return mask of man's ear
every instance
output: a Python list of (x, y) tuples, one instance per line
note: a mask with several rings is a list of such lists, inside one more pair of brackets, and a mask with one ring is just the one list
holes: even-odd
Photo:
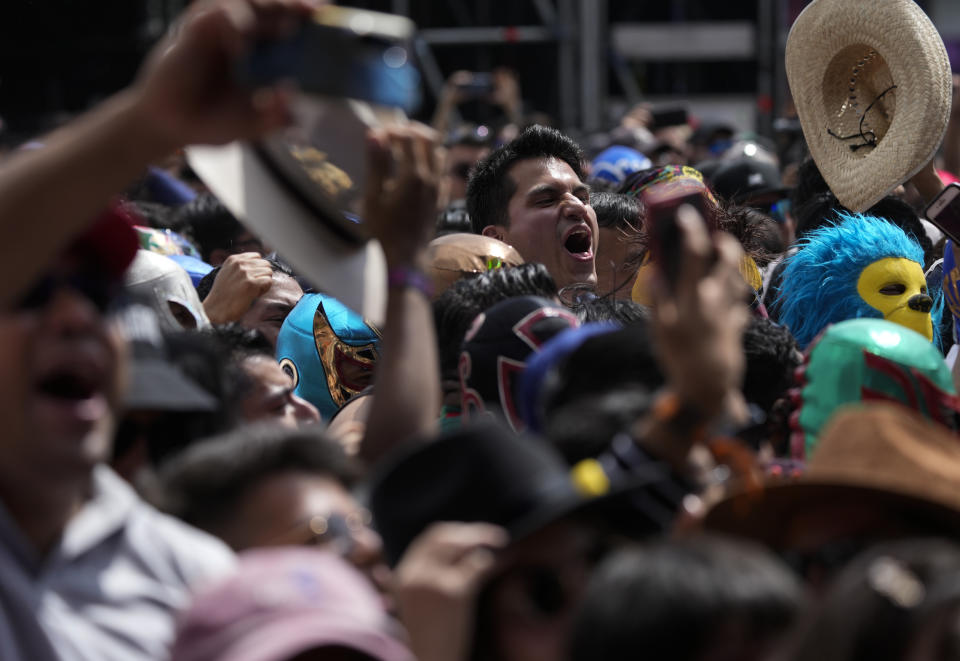
[(484, 227), (481, 233), (484, 236), (497, 239), (506, 242), (506, 235), (505, 228), (501, 225), (489, 225)]

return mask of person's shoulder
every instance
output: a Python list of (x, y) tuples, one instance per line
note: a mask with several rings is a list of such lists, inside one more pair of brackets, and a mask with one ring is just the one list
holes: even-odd
[(97, 483), (101, 491), (108, 493), (111, 501), (124, 504), (118, 507), (126, 512), (123, 517), (123, 542), (127, 554), (137, 556), (139, 566), (166, 585), (180, 584), (193, 590), (197, 584), (223, 577), (232, 571), (236, 564), (235, 554), (219, 539), (158, 510), (138, 496), (131, 486), (106, 467), (100, 465), (96, 474)]
[(151, 553), (157, 559), (166, 561), (170, 569), (178, 575), (186, 585), (193, 589), (199, 584), (218, 579), (230, 573), (236, 565), (236, 557), (232, 550), (219, 539), (158, 510), (141, 499), (133, 510), (128, 526), (128, 537), (133, 544)]

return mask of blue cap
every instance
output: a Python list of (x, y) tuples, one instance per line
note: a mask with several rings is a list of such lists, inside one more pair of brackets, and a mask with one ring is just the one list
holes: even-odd
[(596, 156), (592, 162), (591, 177), (602, 179), (620, 185), (630, 174), (653, 167), (651, 160), (641, 153), (629, 147), (619, 145), (615, 145), (606, 149)]
[(193, 286), (196, 287), (202, 278), (211, 271), (213, 270), (213, 266), (196, 257), (185, 255), (165, 255), (183, 268), (189, 274)]

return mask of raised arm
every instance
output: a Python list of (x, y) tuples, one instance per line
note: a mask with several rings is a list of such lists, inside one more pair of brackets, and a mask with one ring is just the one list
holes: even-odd
[(290, 91), (280, 87), (260, 90), (245, 90), (232, 83), (232, 66), (255, 39), (283, 35), (320, 2), (307, 0), (202, 0), (194, 4), (181, 18), (177, 28), (153, 49), (135, 82), (76, 120), (43, 138), (44, 148), (15, 154), (0, 164), (0, 227), (8, 238), (0, 254), (0, 305), (8, 305), (103, 208), (110, 197), (124, 188), (152, 162), (187, 143), (219, 143), (262, 135), (287, 123)]
[(389, 290), (381, 358), (377, 365), (373, 401), (360, 454), (365, 461), (373, 463), (398, 444), (411, 437), (430, 434), (436, 429), (441, 403), (439, 365), (428, 279), (424, 273), (427, 246), (434, 233), (439, 170), (436, 133), (424, 126), (414, 125), (407, 128), (377, 132), (371, 135), (368, 146), (370, 173), (365, 210), (367, 224), (384, 249), (389, 275)]

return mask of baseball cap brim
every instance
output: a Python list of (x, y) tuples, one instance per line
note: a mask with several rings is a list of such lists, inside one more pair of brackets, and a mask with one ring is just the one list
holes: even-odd
[(383, 324), (386, 303), (386, 267), (382, 249), (375, 240), (359, 243), (349, 242), (324, 225), (322, 219), (295, 196), (249, 144), (235, 142), (224, 146), (194, 146), (187, 149), (188, 162), (195, 172), (228, 209), (253, 231), (273, 245), (285, 260), (317, 287), (334, 296), (375, 324)]
[(208, 658), (212, 661), (284, 661), (309, 650), (319, 647), (340, 647), (358, 651), (378, 661), (415, 661), (412, 653), (399, 641), (388, 636), (368, 629), (362, 629), (348, 622), (338, 622), (326, 616), (321, 617), (315, 612), (306, 612), (297, 616), (286, 616), (260, 626), (251, 626), (229, 645), (221, 648), (220, 653)]
[(190, 411), (213, 411), (217, 406), (216, 399), (178, 371), (176, 367), (159, 359), (135, 359), (131, 365), (129, 386), (124, 398), (124, 406), (129, 410)]

